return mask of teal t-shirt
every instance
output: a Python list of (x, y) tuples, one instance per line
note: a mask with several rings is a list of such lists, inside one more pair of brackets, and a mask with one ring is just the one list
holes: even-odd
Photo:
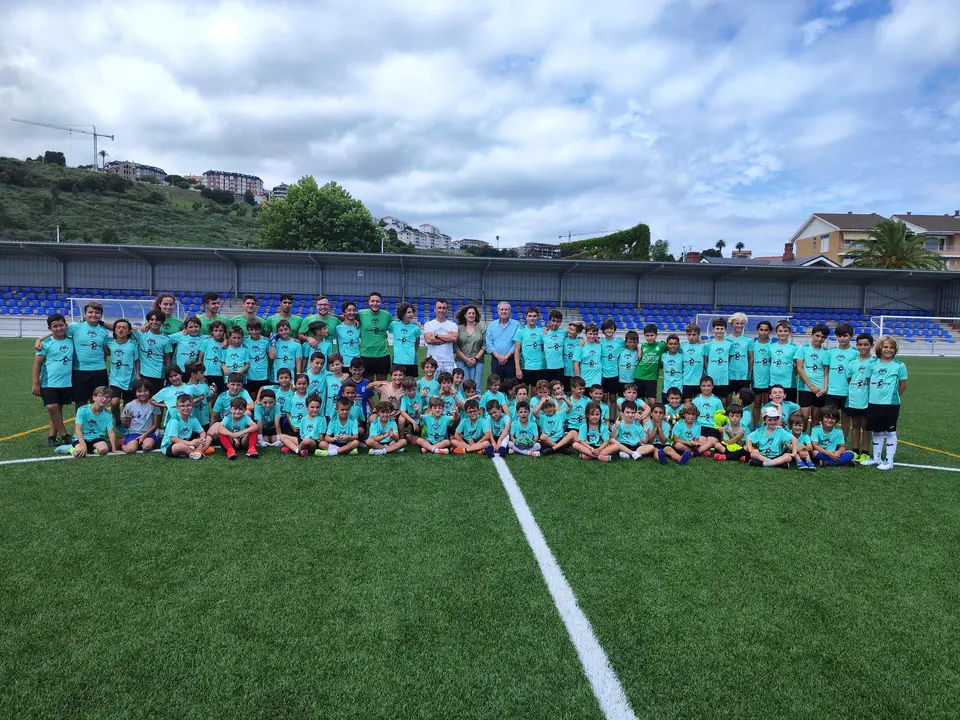
[(187, 386), (192, 388), (191, 394), (193, 394), (195, 399), (192, 416), (198, 420), (202, 426), (207, 426), (210, 422), (210, 405), (208, 399), (210, 391), (210, 386), (204, 382), (194, 384), (192, 383)]
[(725, 386), (729, 384), (729, 366), (731, 351), (731, 344), (729, 340), (725, 339), (721, 341), (711, 340), (704, 344), (704, 354), (707, 359), (707, 363), (706, 374), (712, 378), (716, 386)]
[(798, 348), (795, 344), (789, 342), (785, 344), (776, 343), (772, 345), (770, 349), (771, 360), (770, 367), (770, 386), (778, 384), (789, 390), (795, 386), (795, 358)]
[(505, 394), (501, 392), (493, 393), (488, 390), (482, 396), (480, 400), (481, 413), (486, 414), (486, 407), (490, 400), (496, 400), (501, 407), (507, 405), (507, 400)]
[(131, 340), (121, 343), (111, 338), (106, 344), (110, 354), (109, 369), (109, 379), (110, 385), (124, 390), (129, 390), (135, 378), (135, 364), (139, 357), (139, 349), (137, 344)]
[(72, 373), (74, 357), (74, 344), (72, 338), (66, 337), (59, 341), (51, 336), (42, 341), (40, 350), (36, 351), (36, 355), (45, 358), (40, 370), (40, 386), (44, 388), (66, 388), (72, 386)]
[(368, 436), (373, 437), (382, 435), (386, 433), (392, 433), (394, 434), (382, 440), (380, 444), (388, 444), (394, 441), (396, 434), (399, 433), (397, 424), (393, 419), (389, 418), (385, 424), (381, 422), (379, 415), (375, 415), (370, 421), (368, 431)]
[(531, 328), (526, 325), (517, 330), (514, 336), (514, 342), (520, 344), (520, 353), (521, 369), (538, 371), (544, 369), (545, 361), (543, 349), (544, 336), (540, 327)]
[(188, 363), (195, 362), (198, 358), (200, 353), (207, 343), (207, 338), (201, 335), (191, 336), (181, 332), (175, 332), (168, 336), (175, 347), (173, 354), (173, 362), (185, 372)]
[(106, 363), (104, 353), (104, 346), (110, 338), (110, 332), (102, 325), (92, 326), (85, 322), (70, 323), (67, 328), (67, 337), (73, 339), (76, 369), (83, 371), (93, 371), (106, 369)]
[(229, 391), (222, 392), (215, 402), (213, 411), (222, 418), (229, 413), (230, 402), (237, 397), (241, 398), (248, 403), (252, 402), (252, 398), (246, 390), (241, 389), (237, 395), (231, 395)]
[(601, 371), (602, 377), (607, 378), (619, 377), (620, 372), (619, 363), (620, 355), (625, 346), (624, 340), (616, 338), (608, 339), (604, 336), (600, 338), (601, 352)]
[(515, 444), (518, 441), (528, 441), (535, 444), (539, 436), (539, 427), (532, 417), (528, 417), (526, 424), (515, 418), (511, 421), (510, 432), (510, 438)]
[(575, 352), (574, 360), (580, 363), (580, 377), (582, 377), (588, 388), (593, 385), (602, 383), (602, 344), (598, 342), (592, 344), (588, 343), (582, 346), (578, 346)]
[(423, 402), (419, 395), (412, 398), (405, 394), (401, 399), (400, 404), (400, 411), (404, 413), (412, 419), (416, 421), (420, 418), (423, 408)]
[(585, 414), (586, 408), (590, 401), (588, 395), (583, 395), (579, 400), (572, 397), (569, 398), (571, 402), (571, 406), (567, 413), (567, 422), (566, 420), (567, 429), (576, 429), (586, 422)]
[[(332, 343), (328, 340), (323, 340), (318, 342), (315, 348), (308, 343), (303, 343), (301, 353), (306, 365), (309, 365), (312, 355), (317, 352), (321, 353), (324, 358), (323, 370), (327, 370), (329, 358), (332, 353)], [(345, 364), (344, 369), (348, 368)]]
[[(228, 328), (233, 327), (238, 327), (242, 329), (245, 337), (249, 335), (247, 328), (248, 318), (247, 318), (241, 314), (233, 317), (227, 322)], [(253, 316), (261, 322), (261, 326), (263, 326), (264, 320), (257, 316)]]
[(844, 444), (844, 435), (842, 429), (838, 426), (834, 426), (828, 434), (822, 424), (813, 427), (811, 434), (810, 439), (824, 449), (832, 452), (835, 451)]
[(574, 376), (574, 362), (577, 349), (580, 347), (579, 343), (580, 337), (569, 337), (564, 334), (563, 343), (563, 368), (565, 376), (570, 377)]
[(287, 320), (290, 325), (292, 338), (297, 338), (302, 331), (301, 328), (303, 320), (299, 316), (292, 315), (286, 319), (281, 313), (277, 313), (266, 318), (263, 323), (262, 327), (264, 335), (271, 336), (277, 333), (277, 324), (282, 320)]
[(172, 348), (170, 337), (162, 334), (155, 334), (149, 331), (134, 331), (132, 338), (138, 345), (138, 350), (141, 376), (146, 376), (154, 378), (162, 378), (164, 374), (165, 355), (170, 353)]
[(704, 345), (701, 343), (681, 343), (680, 353), (683, 357), (683, 385), (690, 386), (698, 386), (704, 373), (703, 360)]
[(317, 441), (327, 432), (328, 428), (326, 419), (320, 414), (313, 416), (307, 415), (303, 417), (299, 427), (301, 439), (311, 439)]
[(316, 374), (309, 371), (305, 373), (308, 380), (307, 395), (318, 395), (322, 402), (326, 400), (327, 386), (327, 381), (328, 373), (324, 371)]
[(675, 407), (669, 404), (665, 404), (665, 420), (671, 425), (676, 423), (682, 421), (682, 404)]
[(645, 434), (642, 423), (638, 421), (628, 424), (621, 421), (617, 427), (617, 441), (624, 444), (634, 446), (641, 444)]
[(272, 372), (271, 377), (275, 383), (277, 380), (277, 374), (280, 369), (287, 368), (291, 373), (291, 378), (295, 377), (296, 373), (296, 363), (302, 352), (301, 344), (295, 340), (290, 340), (286, 341), (277, 339), (272, 346), (276, 354), (275, 358), (272, 363)]
[(617, 359), (617, 374), (618, 378), (621, 383), (631, 383), (634, 381), (636, 368), (639, 361), (638, 351), (627, 348), (623, 348), (619, 353)]
[(442, 415), (436, 419), (432, 414), (422, 415), (422, 422), (424, 430), (424, 438), (432, 445), (447, 439), (448, 430), (451, 420), (449, 416)]
[(239, 419), (235, 420), (230, 412), (224, 417), (220, 421), (224, 428), (230, 432), (238, 432), (243, 430), (252, 425), (254, 421), (246, 414), (241, 415)]
[(847, 407), (851, 409), (866, 409), (869, 401), (870, 381), (870, 373), (876, 361), (875, 357), (871, 356), (865, 359), (861, 359), (858, 352), (858, 356), (846, 364), (846, 375), (848, 387)]
[[(802, 367), (808, 378), (813, 384), (822, 389), (825, 382), (825, 368), (829, 366), (829, 350), (823, 347), (818, 349), (809, 344), (799, 347), (794, 357), (795, 362), (799, 360), (802, 361)], [(810, 387), (798, 376), (798, 391), (810, 391)]]
[[(83, 406), (77, 411), (75, 421), (76, 426), (80, 427), (86, 442), (100, 438), (107, 439), (108, 431), (113, 430), (115, 426), (112, 414), (109, 409), (104, 409), (98, 414), (93, 411), (92, 406), (88, 404)], [(74, 435), (74, 441), (78, 437)]]
[(679, 441), (688, 443), (697, 440), (701, 435), (701, 426), (698, 422), (694, 422), (691, 427), (682, 421), (675, 424), (672, 429), (671, 438)]
[(266, 432), (270, 432), (274, 427), (280, 408), (279, 400), (272, 404), (269, 410), (261, 403), (256, 403), (254, 407), (254, 419), (261, 427)]
[(566, 413), (558, 410), (551, 415), (542, 412), (538, 417), (538, 425), (542, 433), (555, 442), (559, 441), (565, 435)]
[(488, 415), (486, 419), (491, 432), (492, 437), (494, 441), (498, 441), (503, 434), (504, 430), (508, 429), (510, 421), (509, 417), (505, 414), (501, 413), (500, 419), (495, 420)]
[(548, 328), (544, 334), (543, 339), (543, 344), (545, 365), (546, 369), (561, 370), (565, 368), (565, 346), (566, 330), (559, 328), (555, 330), (551, 330)]
[(336, 400), (340, 393), (342, 384), (345, 380), (349, 379), (349, 375), (345, 374), (339, 377), (331, 373), (326, 373), (326, 395), (320, 397), (324, 400), (322, 414), (328, 418), (333, 417), (336, 413)]
[(777, 426), (772, 433), (768, 433), (766, 426), (757, 429), (749, 434), (748, 439), (763, 456), (772, 459), (779, 457), (786, 449), (790, 447), (793, 439), (792, 434), (781, 426)]
[(244, 340), (244, 347), (247, 348), (250, 367), (247, 373), (247, 377), (248, 381), (261, 382), (267, 381), (269, 377), (269, 361), (268, 352), (270, 341), (267, 337), (262, 336), (257, 340), (247, 336)]
[(801, 432), (799, 436), (794, 435), (798, 447), (805, 446), (810, 446), (811, 442), (811, 436), (804, 432)]
[(469, 417), (464, 415), (457, 426), (456, 430), (466, 442), (473, 443), (482, 439), (489, 429), (487, 422), (483, 417), (478, 416), (475, 422), (471, 422)]
[(423, 389), (427, 389), (426, 397), (429, 398), (438, 395), (440, 391), (440, 385), (435, 374), (434, 379), (428, 379), (424, 377), (417, 379), (417, 394), (422, 396)]
[(416, 364), (417, 346), (418, 340), (422, 335), (422, 329), (415, 323), (404, 323), (396, 319), (389, 324), (389, 330), (393, 337), (393, 362), (397, 364), (410, 365)]
[(773, 346), (772, 342), (763, 343), (755, 341), (752, 347), (754, 356), (753, 377), (753, 387), (764, 389), (770, 387), (771, 350)]
[(355, 358), (359, 356), (360, 348), (360, 330), (359, 326), (341, 323), (336, 326), (335, 335), (339, 354), (343, 357), (345, 366), (349, 367), (350, 362)]
[(683, 354), (678, 351), (676, 354), (664, 353), (660, 360), (663, 371), (663, 386), (664, 392), (671, 388), (676, 388), (682, 392), (682, 388), (684, 384), (684, 371), (685, 367)]
[[(246, 347), (242, 345), (239, 347), (228, 346), (221, 351), (222, 362), (226, 367), (226, 371), (222, 373), (226, 375), (230, 373), (239, 372), (243, 367), (249, 363), (250, 354)], [(246, 380), (246, 373), (243, 378)]]
[(154, 402), (163, 404), (169, 412), (167, 418), (168, 419), (177, 413), (176, 406), (178, 397), (183, 394), (189, 395), (193, 398), (197, 398), (201, 395), (201, 391), (195, 386), (190, 384), (182, 383), (178, 386), (168, 385), (157, 391), (151, 398)]
[(753, 340), (744, 334), (737, 338), (730, 334), (727, 339), (730, 343), (730, 348), (728, 372), (730, 380), (749, 380), (749, 357), (753, 352)]
[(327, 420), (326, 435), (333, 437), (358, 435), (358, 423), (356, 419), (348, 415), (345, 421), (341, 421), (337, 414)]
[(868, 400), (870, 404), (891, 405), (900, 405), (899, 386), (899, 381), (907, 379), (907, 370), (905, 365), (896, 359), (887, 363), (878, 359), (871, 368), (869, 380), (869, 393)]
[(591, 427), (585, 422), (580, 424), (578, 431), (578, 439), (586, 443), (593, 448), (597, 448), (605, 442), (609, 440), (609, 428), (605, 423), (601, 422), (599, 426)]
[(174, 413), (168, 420), (165, 427), (161, 444), (161, 450), (165, 452), (173, 443), (173, 439), (188, 440), (202, 433), (203, 429), (199, 422), (191, 415), (187, 420), (183, 420), (178, 413)]
[[(794, 414), (799, 412), (800, 406), (792, 401), (784, 400), (781, 404), (781, 426), (785, 428), (789, 428), (789, 417)], [(768, 407), (775, 407), (771, 401), (761, 407), (761, 421), (760, 430), (763, 426), (762, 419), (762, 410)]]
[(723, 410), (723, 405), (720, 399), (713, 395), (706, 397), (702, 394), (692, 399), (692, 403), (697, 409), (699, 413), (698, 422), (701, 428), (715, 428), (714, 414), (719, 410)]
[(849, 364), (858, 358), (859, 352), (854, 346), (843, 349), (836, 347), (829, 350), (829, 364), (830, 370), (828, 395), (846, 397), (848, 393), (848, 387), (847, 368)]
[(303, 421), (307, 416), (307, 401), (308, 397), (306, 394), (302, 396), (295, 392), (288, 400), (286, 410), (289, 420), (290, 425), (296, 428), (300, 428)]
[(223, 354), (222, 342), (210, 337), (205, 337), (205, 342), (202, 348), (204, 366), (206, 375), (213, 376), (223, 376), (222, 363), (222, 352)]
[(445, 395), (441, 393), (437, 395), (443, 403), (443, 415), (451, 417), (457, 412), (456, 396), (452, 391), (450, 395)]

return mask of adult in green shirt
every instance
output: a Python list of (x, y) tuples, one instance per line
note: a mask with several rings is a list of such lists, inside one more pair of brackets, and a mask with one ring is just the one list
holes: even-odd
[(169, 335), (182, 331), (183, 327), (183, 321), (175, 316), (176, 304), (176, 299), (172, 294), (166, 293), (162, 293), (157, 296), (150, 310), (163, 312), (165, 319), (160, 329), (162, 334)]
[(228, 325), (239, 327), (243, 330), (245, 338), (249, 335), (247, 328), (248, 321), (256, 319), (262, 323), (264, 321), (255, 314), (259, 303), (257, 296), (251, 294), (243, 295), (242, 308), (242, 313), (230, 319)]
[(386, 379), (390, 369), (391, 360), (387, 343), (387, 332), (393, 319), (392, 315), (388, 311), (382, 310), (382, 297), (380, 293), (374, 292), (368, 296), (368, 308), (358, 312), (356, 316), (360, 327), (360, 355), (365, 365), (364, 377), (374, 381)]
[(298, 316), (292, 315), (291, 311), (294, 303), (294, 298), (292, 294), (281, 294), (279, 304), (279, 312), (268, 317), (263, 324), (264, 333), (269, 336), (276, 333), (276, 325), (281, 320), (286, 320), (290, 323), (291, 331), (291, 336), (295, 338), (299, 337), (300, 331), (302, 324), (302, 319)]
[(636, 369), (635, 376), (639, 397), (646, 398), (647, 403), (652, 406), (656, 401), (656, 392), (660, 369), (661, 357), (666, 348), (666, 343), (657, 339), (658, 327), (652, 323), (646, 325), (643, 330), (645, 342), (640, 347), (641, 355)]
[(325, 296), (320, 296), (316, 299), (315, 308), (315, 313), (307, 316), (302, 319), (299, 333), (293, 334), (302, 342), (306, 342), (310, 343), (312, 347), (316, 347), (316, 339), (309, 335), (305, 334), (311, 323), (318, 321), (324, 322), (328, 328), (328, 337), (332, 338), (336, 338), (336, 328), (341, 322), (340, 318), (334, 315), (330, 314), (331, 304), (329, 299)]
[(221, 306), (221, 300), (219, 294), (212, 292), (207, 292), (202, 296), (201, 301), (204, 308), (204, 312), (197, 316), (201, 324), (201, 335), (210, 335), (209, 328), (213, 322), (218, 320), (229, 326), (229, 319), (218, 314)]

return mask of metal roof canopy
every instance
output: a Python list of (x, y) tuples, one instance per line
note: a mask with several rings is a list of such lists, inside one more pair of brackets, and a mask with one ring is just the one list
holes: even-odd
[(367, 267), (410, 269), (417, 268), (452, 269), (517, 273), (535, 273), (552, 272), (565, 275), (579, 271), (637, 277), (639, 281), (649, 275), (696, 278), (720, 281), (733, 276), (745, 276), (761, 280), (776, 280), (797, 283), (809, 280), (834, 281), (864, 286), (887, 281), (904, 281), (930, 283), (960, 283), (960, 273), (948, 271), (893, 270), (873, 269), (714, 264), (700, 263), (614, 261), (597, 260), (497, 258), (450, 255), (363, 254), (359, 253), (290, 251), (259, 249), (185, 247), (177, 246), (112, 245), (72, 243), (0, 242), (0, 257), (30, 253), (51, 257), (59, 261), (113, 259), (124, 256), (154, 265), (160, 262), (190, 261), (219, 259), (235, 266), (269, 262), (282, 263), (308, 262), (323, 267), (361, 264)]

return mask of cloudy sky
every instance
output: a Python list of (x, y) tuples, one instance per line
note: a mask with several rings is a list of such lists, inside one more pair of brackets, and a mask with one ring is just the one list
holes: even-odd
[(675, 250), (741, 241), (758, 253), (778, 252), (811, 212), (952, 212), (960, 207), (960, 4), (957, 0), (418, 0), (366, 0), (283, 3), (0, 2), (0, 154), (22, 157), (61, 148), (72, 165), (92, 162), (89, 138), (10, 123), (9, 116), (59, 123), (94, 123), (117, 136), (105, 145), (113, 159), (130, 159), (186, 175), (217, 168), (257, 174), (270, 186), (309, 174), (341, 183), (378, 215), (394, 215), (414, 224), (430, 221), (455, 237), (500, 238), (504, 245), (556, 240), (560, 234), (614, 230), (645, 222)]

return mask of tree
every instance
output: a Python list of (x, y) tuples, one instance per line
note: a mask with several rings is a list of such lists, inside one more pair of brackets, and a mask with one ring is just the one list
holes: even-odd
[(718, 253), (717, 257), (722, 257), (722, 250), (727, 246), (726, 242), (722, 239), (718, 239), (716, 243), (715, 242), (715, 247), (719, 254)]
[(744, 242), (740, 241), (736, 243), (735, 248), (738, 252), (744, 250), (745, 246)]
[(649, 227), (643, 223), (632, 228), (596, 238), (570, 242), (560, 244), (562, 257), (574, 259), (618, 260), (649, 260), (651, 247)]
[(650, 254), (650, 259), (659, 262), (675, 262), (676, 260), (674, 256), (669, 252), (669, 244), (667, 240), (663, 239), (658, 239), (652, 246)]
[(102, 235), (102, 244), (120, 244), (120, 238), (118, 233), (115, 228), (110, 227), (103, 230)]
[(362, 202), (353, 198), (350, 193), (335, 182), (329, 182), (320, 188), (312, 176), (306, 176), (290, 186), (285, 197), (269, 205), (258, 216), (259, 226), (256, 236), (263, 247), (290, 250), (311, 250), (357, 252), (379, 252), (382, 235), (372, 216)]
[(152, 175), (144, 175), (140, 180), (141, 182), (149, 184), (159, 184), (157, 178)]
[(714, 247), (703, 250), (699, 253), (701, 257), (723, 257), (720, 251)]
[(66, 167), (66, 160), (64, 154), (61, 152), (49, 150), (44, 153), (42, 160), (43, 164), (52, 164)]
[(253, 206), (256, 204), (255, 196), (250, 189), (247, 189), (244, 195), (244, 200), (248, 205)]
[(870, 230), (866, 239), (853, 242), (852, 249), (845, 253), (845, 257), (852, 260), (852, 267), (871, 268), (917, 270), (942, 270), (947, 268), (945, 259), (935, 251), (927, 248), (925, 244), (931, 240), (924, 234), (917, 235), (910, 232), (903, 221), (882, 219)]
[(101, 167), (105, 169), (105, 163), (106, 159), (109, 155), (109, 153), (105, 150), (100, 150), (98, 154), (101, 160)]

